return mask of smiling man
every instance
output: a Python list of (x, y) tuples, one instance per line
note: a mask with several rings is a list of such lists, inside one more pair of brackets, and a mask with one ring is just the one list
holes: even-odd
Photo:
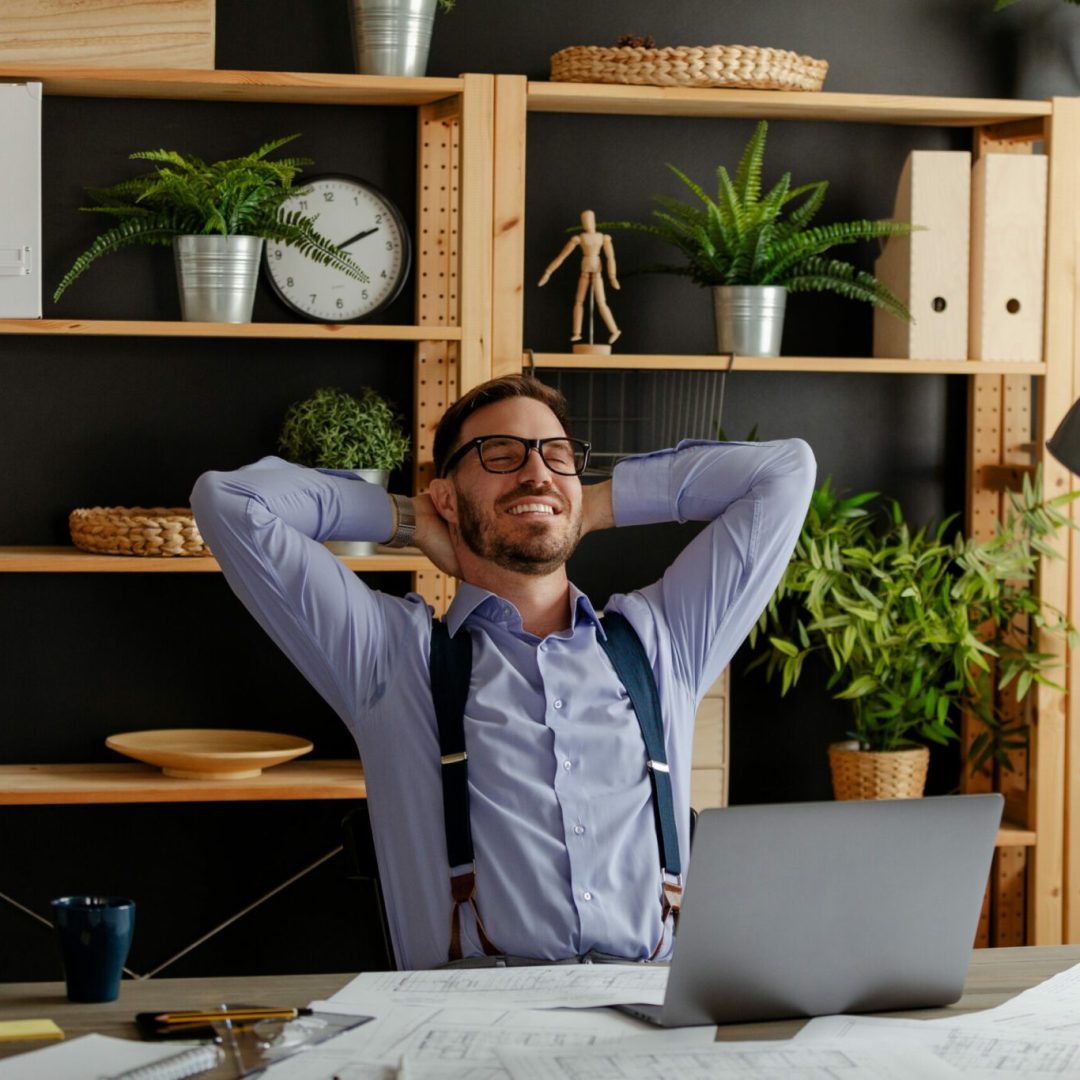
[[(671, 901), (681, 883), (662, 863), (686, 865), (693, 724), (698, 702), (726, 665), (774, 590), (802, 524), (814, 480), (814, 457), (801, 439), (749, 444), (696, 442), (620, 461), (610, 481), (582, 485), (590, 447), (572, 436), (563, 396), (531, 377), (509, 376), (483, 384), (452, 405), (438, 427), (433, 448), (437, 476), (427, 492), (408, 499), (343, 474), (302, 468), (272, 457), (230, 473), (206, 473), (191, 494), (197, 521), (238, 597), (350, 728), (364, 763), (371, 820), (395, 953), (403, 969), (492, 955), (552, 961), (597, 954), (635, 960), (669, 957), (675, 922)], [(565, 565), (583, 535), (610, 527), (676, 521), (707, 522), (657, 583), (607, 601), (608, 624), (567, 577)], [(442, 629), (420, 596), (393, 597), (368, 588), (320, 543), (333, 538), (416, 544), (437, 566), (461, 580)], [(471, 670), (462, 697), (463, 753), (442, 754), (439, 724), (448, 712), (444, 686), (436, 709), (429, 670), (434, 638), (471, 646)], [(632, 630), (660, 706), (663, 750), (646, 753), (644, 726), (605, 646), (616, 621)], [(678, 852), (667, 849), (658, 823), (656, 773), (669, 777)], [(444, 814), (443, 784), (454, 770), (463, 794), (449, 822)], [(451, 866), (449, 834), (471, 833), (472, 856)]]

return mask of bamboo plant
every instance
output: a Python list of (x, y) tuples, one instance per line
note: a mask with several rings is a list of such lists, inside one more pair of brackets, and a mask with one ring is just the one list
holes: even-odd
[(1076, 632), (1064, 614), (1041, 600), (1034, 587), (1039, 556), (1060, 557), (1049, 542), (1059, 528), (1072, 524), (1060, 509), (1074, 494), (1043, 500), (1039, 481), (1026, 478), (1021, 493), (1009, 492), (1008, 508), (993, 537), (986, 540), (966, 539), (953, 529), (952, 517), (933, 528), (910, 529), (897, 502), (871, 492), (841, 499), (827, 480), (814, 494), (796, 548), (776, 591), (751, 634), (752, 667), (763, 666), (768, 679), (779, 679), (782, 696), (797, 683), (806, 663), (825, 664), (834, 696), (852, 704), (852, 737), (863, 750), (890, 751), (927, 742), (945, 744), (957, 738), (960, 715), (969, 710), (986, 725), (969, 750), (973, 769), (992, 758), (1009, 768), (1008, 752), (1026, 744), (1026, 726), (1001, 714), (994, 691), (1014, 684), (1016, 699), (1023, 700), (1033, 684), (1055, 685), (1046, 673), (1060, 662), (1056, 655), (1038, 651), (1033, 642), (1039, 630), (1075, 643)]

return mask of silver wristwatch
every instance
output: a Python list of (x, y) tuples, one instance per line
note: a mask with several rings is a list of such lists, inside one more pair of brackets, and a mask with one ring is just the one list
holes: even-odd
[(401, 548), (411, 544), (416, 527), (416, 519), (413, 503), (410, 497), (394, 494), (389, 495), (394, 505), (396, 521), (394, 533), (384, 546), (394, 548)]

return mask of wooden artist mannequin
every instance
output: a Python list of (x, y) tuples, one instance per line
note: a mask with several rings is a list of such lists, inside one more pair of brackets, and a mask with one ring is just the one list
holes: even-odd
[(585, 297), (589, 291), (598, 311), (609, 332), (608, 345), (587, 344), (574, 346), (574, 352), (610, 353), (610, 345), (616, 341), (621, 333), (607, 304), (603, 280), (601, 256), (606, 256), (608, 276), (613, 289), (620, 289), (611, 237), (597, 231), (595, 213), (590, 209), (581, 213), (582, 232), (573, 236), (546, 269), (538, 284), (544, 287), (552, 274), (577, 247), (582, 251), (580, 274), (573, 309), (571, 342), (581, 342)]

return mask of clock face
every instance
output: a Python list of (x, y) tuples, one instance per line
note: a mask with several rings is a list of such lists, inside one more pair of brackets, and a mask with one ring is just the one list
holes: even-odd
[(291, 245), (267, 241), (264, 256), (268, 276), (278, 297), (296, 313), (316, 321), (337, 322), (363, 320), (382, 310), (399, 294), (410, 269), (411, 245), (402, 215), (388, 197), (366, 182), (346, 175), (324, 175), (306, 181), (306, 194), (298, 194), (283, 204), (283, 211), (299, 211), (316, 218), (315, 227), (319, 233), (350, 254), (367, 275), (368, 282), (359, 282), (341, 271), (315, 263)]

